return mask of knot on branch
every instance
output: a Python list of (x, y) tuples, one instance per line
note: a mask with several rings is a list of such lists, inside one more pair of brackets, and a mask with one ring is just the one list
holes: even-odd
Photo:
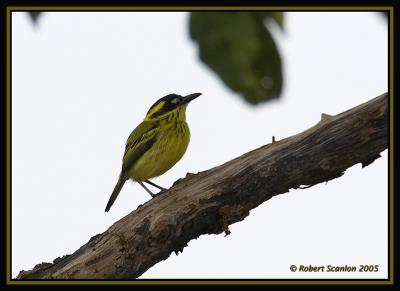
[(327, 113), (322, 113), (321, 116), (321, 121), (324, 121), (329, 119), (332, 118), (332, 115), (326, 114)]
[(172, 233), (174, 228), (173, 226), (175, 223), (174, 217), (165, 214), (160, 216), (155, 219), (150, 227), (149, 232), (149, 237), (150, 243), (154, 243), (161, 244), (167, 242), (172, 235)]
[(228, 226), (233, 223), (236, 222), (243, 220), (245, 217), (249, 215), (249, 210), (252, 208), (246, 204), (242, 205), (238, 204), (234, 205), (225, 205), (219, 208), (218, 213), (221, 219), (221, 226), (222, 230), (225, 234), (225, 236), (229, 235), (231, 232)]

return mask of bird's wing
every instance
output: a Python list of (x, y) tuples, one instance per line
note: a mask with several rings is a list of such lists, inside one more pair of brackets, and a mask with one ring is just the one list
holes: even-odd
[(154, 144), (158, 137), (159, 128), (159, 124), (155, 122), (148, 122), (144, 121), (135, 128), (127, 139), (125, 151), (123, 159), (122, 171), (123, 173), (129, 170), (132, 165)]

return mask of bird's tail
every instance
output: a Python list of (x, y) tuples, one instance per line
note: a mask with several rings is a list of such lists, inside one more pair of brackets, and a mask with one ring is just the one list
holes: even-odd
[(105, 209), (105, 212), (108, 212), (111, 207), (115, 201), (121, 190), (126, 180), (124, 179), (120, 176), (118, 181), (114, 188), (114, 189), (109, 200)]

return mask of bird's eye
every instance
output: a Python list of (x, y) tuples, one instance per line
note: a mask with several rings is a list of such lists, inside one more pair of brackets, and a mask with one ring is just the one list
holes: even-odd
[(179, 102), (179, 98), (175, 98), (171, 100), (171, 103), (176, 104)]

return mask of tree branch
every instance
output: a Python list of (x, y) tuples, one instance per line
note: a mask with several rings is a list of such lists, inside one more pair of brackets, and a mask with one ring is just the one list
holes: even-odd
[(114, 224), (106, 231), (93, 237), (73, 254), (56, 259), (53, 263), (43, 263), (36, 266), (30, 271), (21, 271), (16, 279), (108, 279), (121, 278), (130, 279), (138, 277), (159, 261), (167, 259), (172, 252), (182, 251), (189, 241), (203, 234), (218, 234), (222, 232), (229, 234), (228, 225), (242, 220), (248, 215), (249, 211), (274, 196), (302, 186), (310, 187), (318, 183), (340, 177), (346, 169), (358, 163), (365, 167), (379, 157), (381, 152), (388, 147), (388, 94), (386, 93), (336, 116), (323, 114), (318, 124), (299, 134), (258, 148), (222, 165), (197, 174), (189, 174), (183, 179), (178, 180), (168, 191), (157, 197), (152, 199)]

